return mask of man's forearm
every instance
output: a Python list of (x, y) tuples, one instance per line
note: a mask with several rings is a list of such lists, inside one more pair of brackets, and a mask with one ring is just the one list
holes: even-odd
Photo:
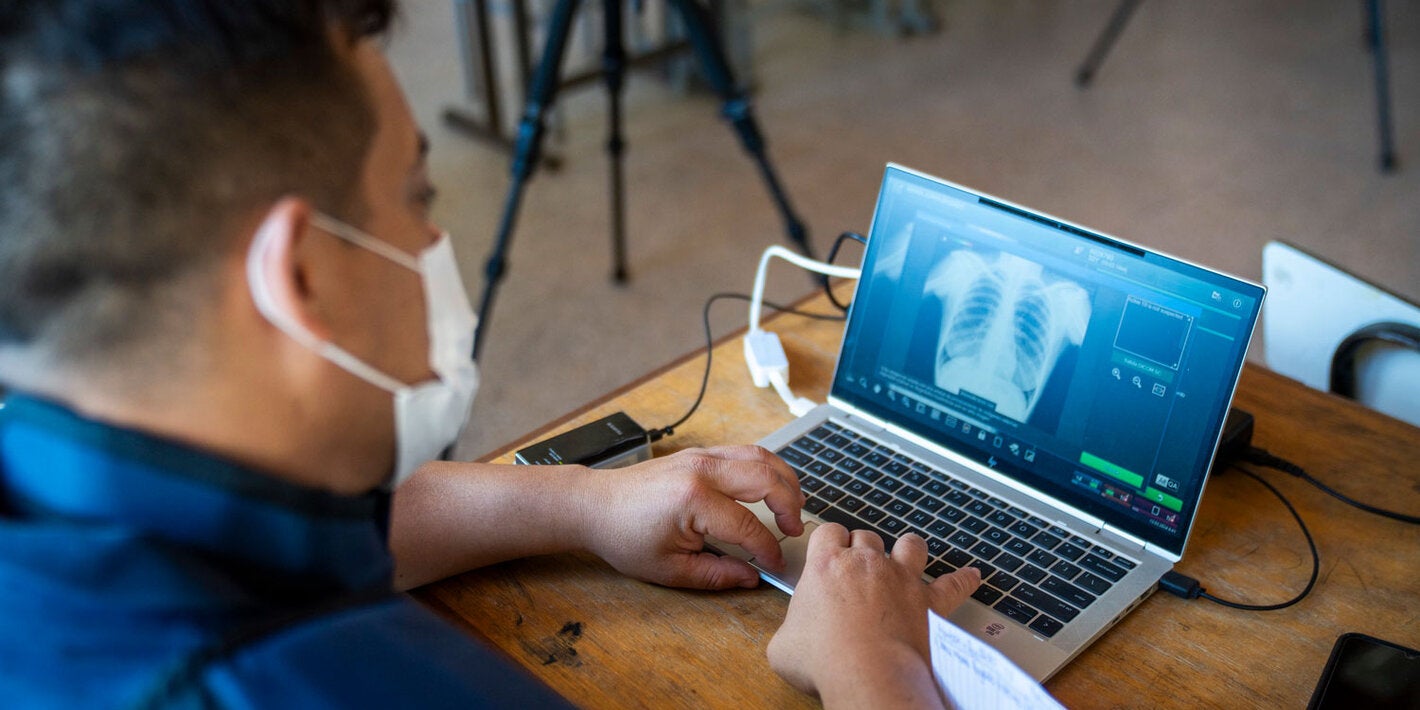
[(395, 560), (395, 587), (407, 589), (479, 567), (521, 557), (582, 549), (585, 545), (583, 523), (592, 472), (585, 468), (568, 466), (527, 468), (501, 465), (436, 462), (428, 464), (396, 490), (392, 504), (390, 544)]

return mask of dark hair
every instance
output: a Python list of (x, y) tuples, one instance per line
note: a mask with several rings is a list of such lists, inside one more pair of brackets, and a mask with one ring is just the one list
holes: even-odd
[(41, 344), (52, 358), (82, 358), (154, 331), (152, 312), (165, 290), (228, 253), (237, 226), (283, 195), (296, 194), (335, 214), (359, 213), (359, 176), (375, 128), (373, 107), (341, 47), (386, 30), (395, 0), (8, 0), (0, 8), (0, 348)]

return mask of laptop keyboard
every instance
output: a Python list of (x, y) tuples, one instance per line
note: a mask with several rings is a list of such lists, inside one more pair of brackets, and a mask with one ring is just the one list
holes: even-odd
[(824, 520), (879, 533), (888, 549), (899, 536), (913, 531), (927, 540), (930, 558), (925, 574), (934, 578), (968, 565), (979, 568), (983, 583), (972, 597), (1043, 636), (1052, 637), (1137, 564), (1112, 550), (1092, 543), (968, 484), (836, 423), (827, 422), (777, 452), (795, 469), (807, 498), (805, 509)]

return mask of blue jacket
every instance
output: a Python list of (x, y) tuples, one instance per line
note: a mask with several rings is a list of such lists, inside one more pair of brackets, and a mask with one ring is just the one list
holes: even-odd
[(480, 645), (407, 598), (389, 591), (393, 563), (384, 540), (389, 497), (376, 493), (350, 498), (292, 485), (173, 442), (91, 421), (53, 404), (12, 394), (0, 411), (0, 703), (8, 707), (419, 707), (565, 707), (564, 701), (497, 653)]

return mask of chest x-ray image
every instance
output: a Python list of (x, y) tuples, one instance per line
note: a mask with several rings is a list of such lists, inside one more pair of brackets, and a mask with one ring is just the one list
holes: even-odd
[(990, 254), (963, 248), (950, 253), (928, 276), (924, 290), (943, 299), (943, 317), (936, 350), (935, 386), (957, 394), (964, 390), (995, 403), (996, 413), (1024, 423), (1033, 411), (1064, 347), (1081, 344), (1092, 312), (1088, 293), (1075, 282), (1047, 274), (1041, 265), (1005, 252)]

